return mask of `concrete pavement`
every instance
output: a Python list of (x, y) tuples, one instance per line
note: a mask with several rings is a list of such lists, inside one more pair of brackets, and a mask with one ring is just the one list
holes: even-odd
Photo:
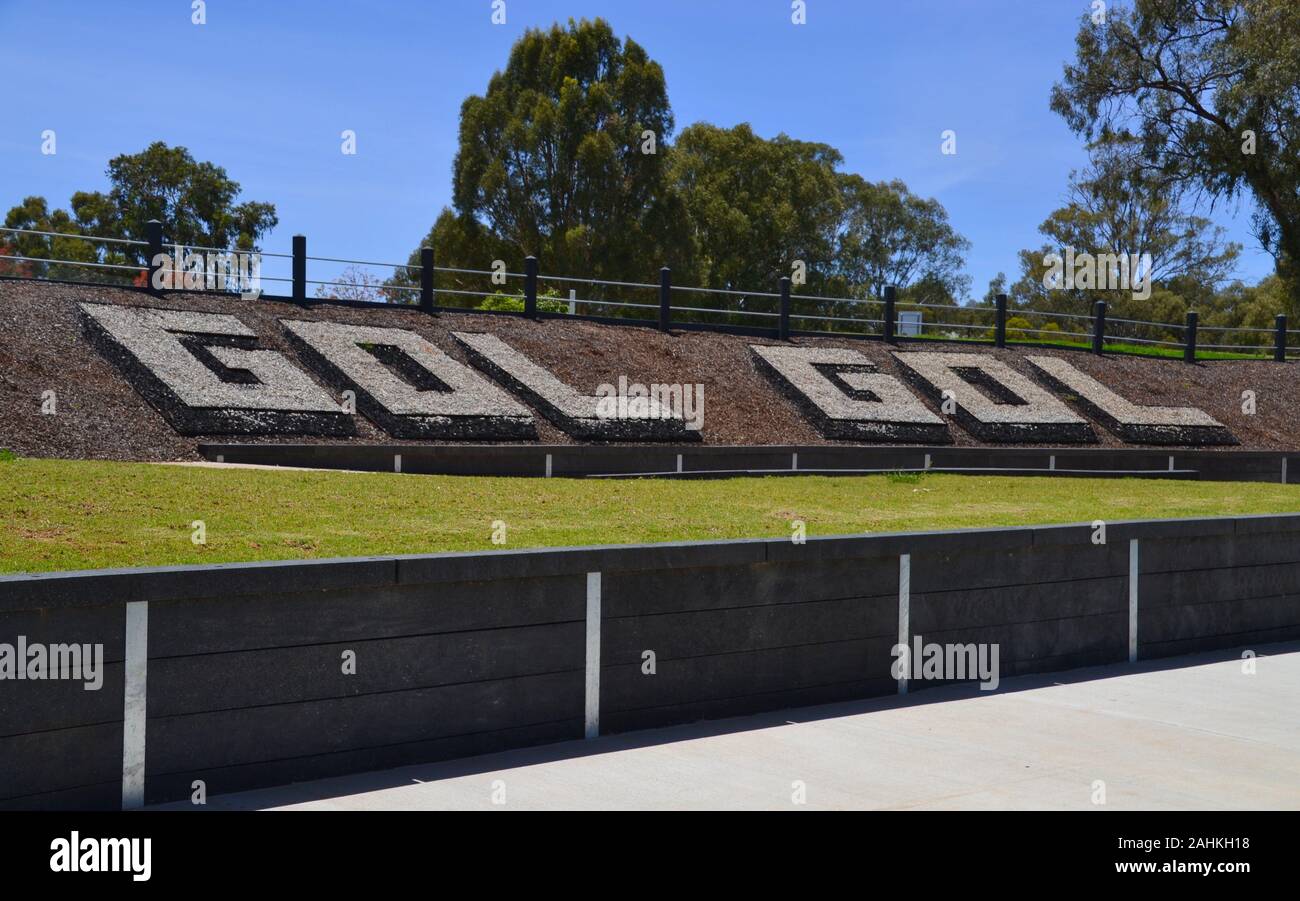
[(1254, 674), (1247, 674), (1240, 650), (1002, 680), (1000, 690), (986, 694), (963, 686), (916, 690), (907, 696), (824, 706), (650, 731), (210, 798), (206, 809), (455, 810), (669, 809), (1300, 809), (1300, 642), (1257, 647)]

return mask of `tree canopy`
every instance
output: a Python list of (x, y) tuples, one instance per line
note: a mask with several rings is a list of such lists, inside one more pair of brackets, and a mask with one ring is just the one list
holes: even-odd
[[(513, 46), (505, 69), (493, 75), (484, 94), (468, 97), (461, 107), (460, 146), (454, 162), (453, 201), (460, 223), (458, 238), (514, 249), (513, 257), (535, 254), (555, 270), (595, 275), (624, 274), (652, 249), (661, 261), (679, 262), (683, 246), (680, 211), (665, 188), (663, 149), (674, 127), (663, 71), (633, 39), (619, 40), (605, 21), (598, 19), (526, 32)], [(482, 234), (469, 220), (482, 224)]]
[(1119, 134), (1138, 140), (1144, 161), (1154, 177), (1191, 186), (1213, 200), (1249, 193), (1256, 203), (1255, 233), (1262, 246), (1275, 256), (1279, 275), (1288, 283), (1292, 305), (1300, 307), (1300, 157), (1294, 149), (1300, 136), (1300, 5), (1293, 0), (1136, 0), (1132, 8), (1112, 7), (1100, 21), (1086, 14), (1076, 40), (1076, 58), (1052, 92), (1052, 106), (1078, 134), (1093, 138)]
[(871, 183), (855, 175), (841, 176), (841, 188), (844, 199), (844, 218), (837, 240), (833, 266), (845, 290), (853, 297), (878, 297), (887, 285), (901, 288), (900, 296), (913, 302), (948, 303), (964, 298), (969, 292), (969, 278), (963, 273), (969, 242), (952, 228), (945, 209), (936, 199), (924, 199), (912, 193), (901, 180)]
[[(138, 154), (122, 154), (111, 160), (106, 171), (110, 185), (107, 193), (77, 191), (71, 196), (70, 209), (52, 209), (45, 197), (29, 196), (6, 212), (4, 227), (142, 241), (147, 238), (146, 223), (151, 219), (162, 221), (165, 238), (185, 245), (256, 250), (258, 240), (278, 222), (273, 204), (251, 201), (236, 203), (242, 188), (219, 165), (196, 161), (187, 149), (155, 142)], [(100, 244), (69, 238), (0, 234), (0, 244), (19, 256), (91, 262), (144, 263), (145, 248), (136, 245)], [(87, 270), (57, 266), (43, 273), (53, 277), (85, 279)]]
[[(798, 261), (807, 269), (807, 291), (849, 291), (851, 296), (876, 295), (884, 283), (924, 285), (927, 297), (959, 298), (967, 287), (961, 272), (967, 242), (954, 232), (940, 203), (913, 196), (901, 181), (874, 183), (841, 170), (844, 156), (833, 146), (787, 136), (761, 137), (747, 124), (726, 127), (696, 122), (671, 141), (674, 123), (662, 70), (632, 39), (618, 40), (605, 20), (598, 19), (527, 32), (512, 48), (506, 68), (493, 76), (484, 95), (469, 97), (462, 106), (459, 150), (454, 163), (454, 209), (443, 209), (424, 244), (434, 247), (439, 266), (483, 270), (499, 259), (514, 269), (528, 253), (539, 257), (544, 272), (645, 283), (662, 265), (672, 267), (674, 284), (771, 292)], [(441, 273), (438, 284), (458, 290), (485, 287), (470, 277)], [(414, 274), (399, 273), (393, 283), (414, 283)]]
[(670, 179), (682, 198), (698, 263), (694, 276), (702, 286), (771, 291), (779, 277), (790, 274), (793, 261), (803, 260), (810, 270), (829, 274), (835, 251), (835, 234), (844, 210), (836, 170), (842, 162), (841, 153), (829, 145), (796, 140), (782, 134), (769, 141), (757, 136), (746, 123), (727, 129), (701, 122), (686, 128), (671, 149)]
[[(461, 105), (458, 149), (452, 170), (452, 204), (439, 213), (424, 243), (434, 248), (438, 266), (464, 270), (521, 269), (525, 255), (540, 257), (543, 275), (646, 283), (666, 264), (676, 285), (771, 293), (782, 276), (805, 273), (794, 294), (873, 298), (887, 285), (899, 286), (901, 303), (959, 304), (971, 294), (964, 261), (970, 247), (938, 200), (916, 195), (902, 182), (845, 171), (845, 156), (833, 146), (786, 135), (761, 136), (748, 124), (694, 123), (677, 134), (663, 69), (641, 46), (597, 17), (526, 31), (513, 46), (503, 67)], [(1088, 314), (1095, 299), (1106, 299), (1119, 316), (1176, 321), (1191, 306), (1224, 323), (1262, 322), (1274, 300), (1300, 312), (1300, 125), (1300, 3), (1295, 0), (1130, 0), (1131, 5), (1085, 14), (1076, 38), (1077, 54), (1051, 92), (1051, 106), (1087, 143), (1090, 165), (1070, 175), (1065, 203), (1038, 226), (1044, 245), (1019, 252), (1020, 276), (1011, 283), (1000, 273), (983, 301), (953, 315), (984, 316), (996, 293), (1009, 292), (1018, 310)], [(143, 240), (148, 219), (161, 219), (169, 241), (250, 250), (278, 222), (273, 204), (240, 200), (241, 186), (216, 164), (196, 161), (187, 149), (157, 142), (109, 162), (107, 192), (75, 192), (66, 210), (32, 195), (9, 210), (4, 223), (9, 228)], [(1068, 247), (1096, 255), (1151, 256), (1153, 291), (1146, 299), (1090, 287), (1055, 289), (1044, 284), (1045, 256)], [(143, 247), (93, 244), (69, 238), (0, 234), (0, 271), (77, 278), (76, 269), (8, 260), (14, 256), (93, 262), (142, 263)], [(1276, 274), (1254, 288), (1228, 283), (1241, 250), (1207, 217), (1205, 207), (1243, 197), (1255, 202), (1254, 235), (1276, 260)], [(382, 286), (366, 272), (345, 272), (343, 292), (409, 301), (412, 294), (389, 289), (417, 284), (418, 248), (406, 268)], [(468, 306), (494, 295), (509, 301), (519, 284), (443, 271), (437, 277), (439, 291), (464, 290)], [(858, 305), (819, 301), (818, 315), (857, 315)], [(588, 285), (583, 300), (654, 300), (614, 296), (608, 287)], [(769, 296), (747, 312), (768, 312)]]

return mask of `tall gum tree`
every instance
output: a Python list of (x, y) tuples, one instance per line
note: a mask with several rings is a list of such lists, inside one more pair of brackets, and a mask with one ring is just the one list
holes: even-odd
[[(662, 68), (631, 38), (620, 41), (607, 22), (598, 18), (527, 31), (513, 46), (505, 69), (494, 74), (484, 95), (469, 96), (462, 104), (459, 149), (454, 163), (453, 198), (462, 247), (516, 248), (515, 255), (536, 254), (549, 272), (646, 281), (660, 265), (685, 266), (687, 254), (680, 208), (665, 186), (665, 152), (674, 124)], [(461, 265), (472, 262), (485, 269), (490, 260), (456, 260)]]
[(1255, 200), (1254, 232), (1263, 247), (1274, 256), (1279, 276), (1286, 282), (1292, 310), (1300, 309), (1300, 156), (1295, 150), (1300, 133), (1300, 4), (1293, 0), (1136, 0), (1132, 7), (1114, 7), (1099, 16), (1085, 14), (1076, 39), (1076, 59), (1053, 90), (1051, 104), (1076, 133), (1092, 138), (1117, 133), (1139, 138), (1147, 165), (1160, 177), (1190, 185), (1211, 199), (1232, 199), (1247, 193)]

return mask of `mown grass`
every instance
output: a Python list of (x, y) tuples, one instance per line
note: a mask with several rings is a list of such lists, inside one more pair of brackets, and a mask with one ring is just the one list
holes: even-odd
[[(809, 535), (819, 535), (1120, 519), (1300, 511), (1300, 485), (948, 475), (848, 477), (809, 476), (706, 481), (522, 479), (193, 468), (161, 465), (17, 459), (0, 464), (0, 573), (492, 549), (493, 522), (506, 524), (506, 548), (790, 536), (794, 520), (804, 520)], [(191, 542), (195, 521), (205, 523), (206, 545)]]

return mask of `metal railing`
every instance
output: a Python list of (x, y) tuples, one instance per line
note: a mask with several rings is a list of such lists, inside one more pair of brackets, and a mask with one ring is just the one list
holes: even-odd
[[(1091, 315), (1009, 308), (1007, 295), (998, 295), (993, 306), (898, 301), (896, 288), (886, 287), (880, 299), (795, 293), (790, 278), (780, 278), (776, 292), (673, 285), (671, 269), (661, 268), (658, 283), (612, 280), (543, 273), (536, 257), (526, 257), (523, 272), (509, 272), (502, 264), (490, 270), (435, 266), (433, 248), (421, 248), (418, 265), (307, 255), (305, 236), (294, 235), (290, 254), (163, 243), (161, 223), (152, 221), (145, 241), (16, 228), (0, 228), (0, 278), (87, 283), (67, 276), (83, 269), (104, 277), (91, 283), (151, 291), (182, 290), (167, 286), (166, 269), (178, 275), (191, 255), (256, 254), (260, 281), (290, 285), (289, 295), (259, 293), (263, 298), (301, 303), (393, 304), (415, 306), (428, 313), (457, 312), (511, 313), (532, 318), (576, 318), (620, 324), (739, 332), (787, 339), (793, 336), (875, 337), (890, 341), (959, 341), (1006, 346), (1062, 346), (1091, 349), (1095, 353), (1130, 353), (1181, 357), (1185, 360), (1244, 357), (1284, 361), (1300, 355), (1300, 331), (1287, 329), (1287, 316), (1278, 314), (1272, 329), (1200, 324), (1197, 311), (1189, 311), (1181, 324), (1108, 316), (1106, 302), (1097, 301)], [(307, 279), (308, 263), (391, 268), (391, 278), (372, 281), (368, 272), (348, 280)], [(263, 257), (289, 269), (281, 276), (260, 273)], [(196, 290), (212, 290), (211, 265), (204, 263)], [(71, 249), (77, 241), (105, 246), (88, 253)], [(566, 297), (554, 286), (539, 294), (539, 283), (569, 288)], [(26, 244), (27, 253), (10, 252)], [(903, 320), (901, 313), (920, 314)], [(57, 251), (74, 258), (51, 256)]]

